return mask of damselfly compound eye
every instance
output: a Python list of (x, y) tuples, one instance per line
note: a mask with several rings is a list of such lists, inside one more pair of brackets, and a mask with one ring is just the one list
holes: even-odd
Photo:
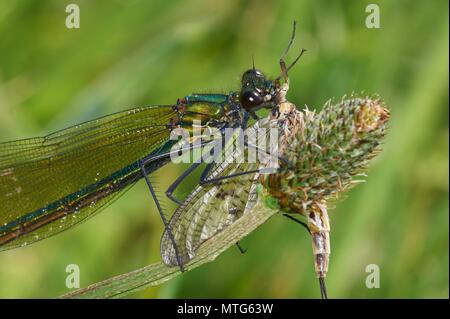
[(244, 73), (241, 80), (242, 86), (244, 88), (250, 88), (248, 87), (254, 88), (263, 87), (265, 83), (265, 75), (260, 71), (256, 69), (251, 69), (244, 72)]
[(264, 102), (264, 98), (255, 90), (249, 90), (251, 91), (246, 91), (242, 94), (240, 99), (242, 105), (246, 110), (250, 110), (258, 106), (259, 106)]

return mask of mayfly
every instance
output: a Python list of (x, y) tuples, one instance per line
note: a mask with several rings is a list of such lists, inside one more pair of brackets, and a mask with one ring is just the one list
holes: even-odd
[[(274, 154), (270, 154), (256, 163), (251, 163), (241, 160), (249, 154), (241, 154), (239, 150), (226, 158), (224, 162), (218, 164), (209, 174), (209, 179), (196, 187), (176, 210), (171, 219), (169, 225), (177, 245), (175, 249), (168, 233), (164, 233), (161, 242), (161, 253), (164, 263), (169, 266), (177, 266), (179, 259), (185, 264), (195, 257), (197, 251), (204, 242), (213, 239), (220, 232), (234, 223), (245, 214), (250, 212), (257, 202), (258, 198), (258, 186), (262, 183), (268, 183), (275, 167), (271, 161)], [(305, 125), (304, 117), (312, 116), (311, 112), (301, 112), (297, 110), (295, 105), (287, 101), (283, 100), (268, 118), (260, 120), (254, 126), (247, 129), (247, 136), (256, 136), (255, 140), (262, 140), (268, 143), (275, 142), (266, 135), (272, 127), (279, 132), (275, 148), (272, 144), (266, 147), (277, 152), (276, 158), (282, 159), (284, 148), (288, 147), (287, 143), (288, 139), (293, 137)], [(330, 253), (328, 214), (324, 213), (307, 219), (307, 224), (289, 214), (282, 214), (305, 227), (310, 233), (312, 238), (314, 261), (317, 276), (319, 280), (321, 295), (323, 299), (327, 298), (325, 279), (328, 268), (328, 261)], [(289, 82), (286, 82), (283, 92), (287, 92)]]

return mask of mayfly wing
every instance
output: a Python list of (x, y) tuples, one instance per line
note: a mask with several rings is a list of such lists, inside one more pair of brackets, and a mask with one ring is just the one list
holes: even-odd
[[(216, 183), (197, 186), (188, 196), (183, 203), (174, 213), (169, 225), (175, 238), (180, 256), (183, 263), (189, 262), (195, 255), (197, 250), (205, 241), (210, 240), (218, 233), (231, 225), (255, 205), (257, 198), (256, 188), (258, 183), (259, 173), (245, 174), (231, 178), (224, 179), (220, 183)], [(217, 164), (208, 177), (213, 178), (262, 169), (267, 167), (270, 156), (262, 156), (263, 160), (252, 162), (247, 161), (248, 157), (241, 154), (242, 150), (237, 148), (227, 157)], [(285, 117), (273, 120), (269, 117), (259, 121), (253, 126), (247, 129), (247, 136), (257, 135), (257, 139), (262, 139), (269, 143), (274, 143), (267, 134), (273, 131), (266, 128), (275, 128), (278, 133), (285, 134)], [(161, 253), (164, 263), (171, 266), (177, 265), (176, 252), (166, 231), (161, 239)], [(244, 148), (244, 153), (248, 152), (252, 148)], [(275, 146), (267, 145), (268, 149)], [(279, 136), (276, 142), (277, 143), (281, 136)]]

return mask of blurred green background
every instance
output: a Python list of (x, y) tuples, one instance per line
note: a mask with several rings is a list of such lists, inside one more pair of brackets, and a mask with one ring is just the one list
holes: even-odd
[[(366, 183), (350, 191), (331, 213), (332, 251), (328, 283), (329, 295), (334, 298), (449, 298), (449, 281), (448, 108), (448, 1), (374, 1), (381, 9), (381, 29), (367, 29), (365, 7), (373, 1), (155, 1), (127, 0), (103, 1), (81, 0), (75, 1), (1, 0), (0, 5), (0, 141), (40, 135), (102, 115), (140, 105), (174, 103), (178, 98), (193, 92), (227, 92), (238, 88), (241, 73), (250, 67), (253, 54), (257, 67), (273, 77), (279, 74), (278, 60), (288, 41), (293, 20), (298, 20), (298, 35), (291, 59), (301, 47), (309, 50), (290, 73), (291, 87), (288, 98), (296, 104), (318, 110), (327, 99), (361, 91), (380, 94), (393, 111), (389, 132), (382, 154), (372, 163)], [(74, 263), (80, 266), (82, 287), (159, 261), (159, 241), (163, 229), (145, 185), (141, 182), (100, 214), (74, 229), (27, 247), (0, 253), (0, 297), (55, 297), (65, 292), (66, 265)], [(235, 249), (230, 249), (213, 262), (182, 275), (160, 286), (144, 290), (131, 296), (141, 298), (204, 297), (238, 297), (319, 298), (319, 291), (314, 273), (309, 236), (302, 228), (280, 216), (276, 216), (240, 243), (249, 250), (243, 256)], [(65, 6), (77, 2), (81, 11), (81, 29), (65, 28)], [(366, 289), (367, 264), (379, 264), (381, 275), (380, 289)], [(175, 178), (181, 167), (168, 166), (159, 173), (162, 188)]]

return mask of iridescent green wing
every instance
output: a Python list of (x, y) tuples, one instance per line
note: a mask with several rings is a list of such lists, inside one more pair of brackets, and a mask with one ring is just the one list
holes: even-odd
[[(257, 198), (256, 189), (259, 173), (247, 174), (223, 180), (220, 184), (208, 184), (197, 186), (188, 196), (183, 203), (173, 214), (169, 226), (174, 236), (182, 263), (186, 263), (194, 257), (198, 248), (207, 240), (212, 240), (217, 233), (231, 225), (255, 204)], [(245, 156), (241, 156), (243, 151), (236, 148), (222, 161), (217, 163), (208, 178), (212, 178), (260, 169), (264, 164), (260, 161), (249, 163), (248, 158), (248, 149), (243, 150)], [(164, 232), (161, 242), (161, 253), (164, 263), (171, 266), (178, 265), (174, 248), (167, 232)], [(259, 126), (264, 128), (269, 122), (265, 119), (260, 121), (247, 130), (247, 135), (258, 134), (268, 134), (268, 130), (258, 130)], [(227, 147), (232, 147), (230, 142)]]
[(90, 216), (139, 179), (139, 168), (135, 162), (151, 153), (157, 152), (162, 145), (169, 139), (169, 130), (167, 125), (178, 113), (172, 106), (148, 106), (117, 113), (62, 130), (47, 136), (2, 143), (0, 145), (0, 250), (12, 248), (48, 237), (72, 226)]

